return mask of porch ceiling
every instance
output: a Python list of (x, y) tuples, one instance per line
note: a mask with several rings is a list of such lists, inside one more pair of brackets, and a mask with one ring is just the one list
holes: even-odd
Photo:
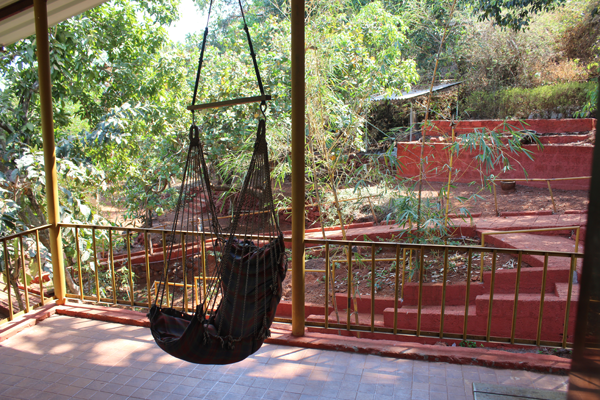
[[(33, 0), (0, 0), (0, 46), (5, 46), (32, 35), (35, 33), (34, 15), (33, 6)], [(47, 0), (48, 16), (48, 22), (49, 26), (55, 25), (62, 21), (95, 7), (105, 2), (107, 0)]]

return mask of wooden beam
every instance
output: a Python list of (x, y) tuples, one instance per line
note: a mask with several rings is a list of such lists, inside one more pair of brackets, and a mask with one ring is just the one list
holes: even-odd
[(0, 21), (4, 20), (20, 13), (33, 7), (33, 0), (20, 0), (10, 4), (0, 9)]
[(191, 111), (196, 110), (226, 107), (236, 105), (252, 103), (267, 101), (271, 100), (271, 95), (264, 95), (266, 96), (261, 96), (247, 97), (229, 100), (224, 101), (207, 103), (190, 106), (186, 108)]

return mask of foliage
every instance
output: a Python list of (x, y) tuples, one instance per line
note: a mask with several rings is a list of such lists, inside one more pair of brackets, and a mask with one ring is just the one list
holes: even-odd
[[(392, 2), (396, 4), (390, 7), (403, 20), (407, 27), (407, 40), (403, 49), (409, 57), (415, 59), (422, 82), (429, 82), (433, 72), (440, 44), (444, 32), (447, 26), (448, 31), (439, 61), (438, 70), (439, 76), (443, 79), (451, 79), (456, 73), (456, 44), (465, 34), (466, 27), (455, 12), (453, 20), (449, 20), (449, 12), (453, 1), (427, 0), (410, 0), (402, 2)], [(465, 8), (469, 3), (458, 2), (457, 9), (464, 12)]]
[[(406, 40), (406, 26), (400, 18), (387, 12), (381, 2), (374, 2), (361, 6), (349, 1), (339, 0), (334, 2), (316, 1), (310, 2), (306, 18), (307, 34), (307, 79), (307, 110), (309, 139), (314, 147), (316, 167), (313, 172), (323, 179), (325, 185), (337, 185), (345, 179), (331, 181), (331, 172), (345, 166), (349, 154), (363, 148), (365, 106), (370, 95), (400, 88), (407, 89), (417, 78), (414, 62), (404, 57), (401, 51)], [(269, 140), (275, 175), (280, 183), (289, 174), (290, 112), (290, 72), (289, 45), (290, 23), (287, 18), (280, 18), (282, 13), (288, 16), (289, 11), (284, 3), (259, 18), (249, 16), (260, 15), (257, 11), (261, 3), (256, 1), (246, 13), (266, 91), (275, 97), (267, 109)], [(257, 95), (256, 80), (247, 52), (247, 45), (239, 20), (226, 13), (213, 23), (218, 32), (215, 39), (210, 34), (202, 74), (202, 82), (199, 98), (203, 101), (223, 100), (231, 97)], [(259, 114), (255, 107), (241, 106), (202, 114), (202, 121), (207, 155), (222, 182), (228, 184), (239, 185), (249, 158), (253, 138), (254, 120)], [(306, 163), (311, 166), (312, 160), (309, 156)], [(190, 38), (199, 43), (200, 37)], [(345, 172), (337, 171), (341, 177)]]
[[(510, 124), (505, 121), (498, 130), (489, 130), (484, 128), (476, 129), (470, 133), (458, 135), (456, 141), (445, 148), (458, 159), (461, 152), (466, 151), (472, 154), (475, 153), (474, 160), (478, 163), (480, 173), (482, 176), (482, 181), (485, 182), (493, 170), (499, 168), (502, 173), (513, 170), (514, 154), (523, 154), (532, 161), (532, 151), (522, 146), (530, 140), (540, 149), (544, 149), (536, 134), (517, 130)], [(527, 171), (523, 171), (527, 176)]]
[[(166, 59), (160, 57), (167, 32), (159, 25), (168, 23), (175, 18), (177, 1), (141, 2), (115, 0), (50, 28), (49, 36), (55, 135), (61, 221), (67, 223), (107, 223), (95, 213), (91, 200), (109, 184), (117, 185), (122, 183), (108, 180), (115, 176), (103, 161), (111, 151), (122, 154), (120, 146), (132, 142), (128, 138), (141, 131), (147, 134), (139, 139), (152, 144), (153, 136), (168, 137), (163, 131), (166, 120), (175, 113), (169, 105), (145, 108), (147, 120), (142, 123), (134, 121), (142, 115), (127, 115), (129, 126), (116, 120), (127, 113), (127, 103), (136, 104), (150, 101), (157, 103), (171, 99), (170, 87), (177, 88), (172, 82), (174, 73), (166, 68), (162, 71), (156, 64)], [(45, 224), (46, 193), (39, 110), (39, 89), (35, 37), (29, 37), (7, 47), (0, 57), (0, 204), (3, 214), (1, 221), (2, 235)], [(150, 163), (158, 162), (153, 153), (139, 153), (144, 148), (140, 146), (135, 150), (130, 150), (129, 160), (142, 158)], [(75, 250), (73, 236), (66, 230), (63, 243), (67, 258)], [(67, 284), (71, 293), (79, 293), (79, 288), (68, 273)], [(45, 230), (39, 235), (44, 249), (49, 248), (49, 237)], [(127, 199), (132, 207), (140, 208), (138, 197)], [(80, 244), (89, 246), (85, 236)], [(93, 133), (88, 132), (89, 127), (97, 127)], [(161, 179), (160, 174), (155, 174), (155, 179)]]
[[(326, 8), (309, 20), (310, 34), (307, 41), (311, 51), (307, 52), (307, 70), (312, 71), (307, 78), (307, 121), (309, 133), (308, 160), (310, 185), (306, 188), (317, 198), (319, 192), (328, 189), (333, 191), (336, 211), (333, 220), (339, 223), (346, 223), (336, 196), (340, 186), (363, 187), (362, 193), (369, 194), (370, 183), (353, 159), (353, 153), (365, 149), (365, 116), (368, 96), (377, 93), (389, 93), (398, 88), (408, 89), (418, 78), (414, 61), (404, 60), (401, 51), (406, 40), (406, 27), (399, 18), (385, 11), (381, 3), (375, 2), (366, 6), (352, 19), (337, 15), (339, 8)], [(373, 41), (379, 41), (379, 46), (372, 46)]]
[(494, 91), (508, 87), (528, 87), (585, 80), (588, 77), (584, 67), (574, 60), (565, 59), (561, 54), (558, 43), (561, 36), (560, 13), (542, 15), (534, 20), (527, 32), (511, 32), (503, 31), (487, 23), (472, 23), (468, 32), (461, 40), (457, 50), (459, 54), (458, 65), (459, 71), (466, 79), (465, 91), (481, 90)]
[(503, 0), (499, 1), (495, 0), (477, 0), (474, 4), (473, 9), (479, 14), (478, 18), (483, 21), (488, 20), (494, 21), (496, 25), (503, 27), (507, 27), (515, 31), (523, 30), (527, 27), (532, 16), (538, 13), (554, 10), (558, 5), (563, 4), (565, 0)]
[[(561, 35), (559, 43), (560, 48), (567, 58), (579, 60), (583, 63), (589, 63), (598, 62), (600, 57), (600, 1), (596, 0), (588, 1), (575, 1), (562, 8), (562, 20)], [(599, 73), (592, 71), (593, 75)]]
[[(249, 28), (266, 92), (272, 95), (274, 100), (269, 102), (266, 112), (268, 140), (272, 154), (271, 158), (278, 160), (284, 159), (288, 156), (291, 106), (289, 100), (290, 93), (289, 28), (289, 22), (279, 21), (274, 16), (269, 16), (266, 21), (260, 22), (249, 18)], [(227, 15), (218, 15), (210, 32), (203, 65), (197, 103), (225, 100), (240, 97), (255, 96), (259, 94), (256, 76), (253, 68), (246, 37), (239, 19), (230, 20)], [(198, 120), (202, 130), (202, 137), (208, 162), (221, 183), (239, 185), (251, 156), (257, 117), (261, 114), (257, 105), (224, 108), (199, 112)], [(199, 54), (197, 47), (201, 42), (201, 36), (190, 36), (188, 40), (188, 51), (193, 52), (195, 59)], [(279, 164), (276, 174), (283, 176), (289, 172), (289, 164)], [(191, 68), (188, 75), (195, 76)], [(247, 15), (253, 15), (252, 10), (248, 10)]]
[(595, 83), (564, 83), (554, 85), (542, 86), (531, 88), (517, 88), (507, 89), (496, 92), (474, 91), (463, 101), (463, 112), (471, 119), (493, 119), (516, 118), (528, 118), (532, 116), (550, 117), (554, 115), (558, 117), (568, 118), (573, 117), (575, 112), (582, 110), (586, 103), (588, 94), (595, 88)]
[[(552, 11), (543, 12), (531, 18), (526, 32), (509, 32), (487, 22), (477, 22), (473, 16), (463, 14), (465, 33), (458, 41), (455, 49), (457, 72), (457, 79), (465, 80), (461, 90), (461, 101), (467, 100), (460, 106), (461, 110), (479, 109), (480, 111), (470, 114), (461, 113), (462, 118), (502, 118), (509, 116), (527, 117), (536, 110), (542, 111), (539, 117), (549, 117), (553, 113), (571, 116), (583, 108), (577, 83), (589, 81), (597, 75), (597, 70), (593, 66), (598, 56), (598, 16), (593, 16), (599, 0), (574, 0), (563, 4)], [(503, 91), (510, 88), (536, 88), (540, 86), (548, 86), (553, 88), (541, 89), (547, 101), (558, 103), (568, 88), (560, 84), (575, 84), (575, 92), (568, 96), (575, 103), (568, 107), (560, 104), (539, 108), (541, 104), (528, 104), (532, 109), (521, 109), (523, 96), (530, 97), (526, 94), (519, 93), (519, 103), (514, 110), (505, 112), (497, 107), (500, 98), (505, 98), (504, 104), (512, 109), (511, 101)], [(533, 103), (538, 102), (531, 96)], [(558, 106), (563, 109), (554, 110)]]
[[(168, 103), (182, 91), (177, 90), (187, 83), (175, 71), (180, 68), (181, 52), (174, 57), (163, 50), (167, 32), (159, 24), (169, 24), (176, 16), (176, 1), (134, 2), (118, 0), (91, 10), (51, 28), (49, 37), (51, 53), (54, 115), (59, 162), (69, 168), (61, 182), (63, 214), (76, 212), (80, 204), (89, 209), (89, 199), (109, 184), (123, 183), (112, 161), (127, 159), (131, 167), (143, 160), (151, 164), (171, 161), (152, 149), (145, 149), (139, 144), (154, 144), (153, 137), (168, 138), (177, 125), (180, 110)], [(31, 37), (7, 47), (0, 60), (2, 67), (0, 101), (0, 132), (4, 135), (3, 160), (0, 170), (8, 180), (1, 186), (9, 187), (23, 225), (43, 224), (45, 203), (43, 174), (21, 176), (21, 180), (11, 179), (19, 167), (18, 160), (28, 163), (31, 155), (40, 151), (41, 143), (35, 38)], [(164, 182), (166, 174), (152, 171), (145, 178), (128, 184), (136, 190), (143, 183), (154, 189)], [(124, 200), (133, 210), (153, 206), (145, 196), (126, 194)], [(86, 179), (72, 179), (78, 167), (80, 177), (86, 170), (90, 176)], [(154, 104), (146, 107), (131, 108), (128, 104)], [(179, 172), (179, 167), (171, 167), (170, 173)], [(87, 132), (89, 126), (97, 128), (92, 132)], [(84, 213), (85, 221), (92, 214)], [(170, 123), (171, 132), (166, 132)]]

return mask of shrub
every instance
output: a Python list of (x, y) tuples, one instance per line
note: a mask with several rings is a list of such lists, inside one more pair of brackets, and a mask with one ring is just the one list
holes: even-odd
[(587, 98), (587, 93), (595, 87), (594, 83), (584, 83), (573, 82), (543, 86), (532, 88), (518, 88), (506, 89), (494, 92), (478, 91), (473, 92), (464, 99), (462, 108), (467, 117), (471, 119), (540, 118), (571, 118), (585, 106)]

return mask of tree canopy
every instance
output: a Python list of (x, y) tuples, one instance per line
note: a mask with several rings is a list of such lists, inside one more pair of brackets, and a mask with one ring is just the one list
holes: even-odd
[[(98, 196), (112, 199), (127, 210), (127, 217), (150, 224), (153, 216), (172, 206), (191, 117), (184, 107), (190, 104), (203, 21), (199, 21), (198, 34), (190, 35), (185, 45), (170, 41), (164, 27), (178, 19), (178, 0), (114, 0), (50, 28), (51, 71), (62, 212), (62, 220), (97, 221), (94, 203)], [(443, 77), (460, 78), (470, 53), (463, 47), (474, 19), (489, 20), (498, 26), (524, 30), (533, 16), (561, 5), (563, 0), (478, 1), (457, 3), (459, 12), (449, 21), (450, 0), (308, 0), (306, 13), (307, 117), (307, 138), (320, 137), (313, 143), (323, 169), (345, 164), (350, 154), (363, 149), (370, 95), (403, 91), (429, 77), (444, 27), (451, 27), (441, 60)], [(35, 38), (31, 37), (7, 47), (0, 55), (0, 227), (3, 233), (44, 223), (45, 204)], [(290, 114), (290, 13), (288, 0), (255, 0), (243, 3), (265, 86), (274, 99), (267, 108), (269, 138), (276, 176), (281, 183), (289, 172)], [(258, 94), (237, 0), (216, 1), (202, 75), (199, 101), (212, 101)], [(249, 157), (258, 110), (247, 105), (199, 113), (208, 160), (217, 179), (234, 186), (239, 182)], [(206, 8), (209, 0), (196, 0), (199, 8)]]

